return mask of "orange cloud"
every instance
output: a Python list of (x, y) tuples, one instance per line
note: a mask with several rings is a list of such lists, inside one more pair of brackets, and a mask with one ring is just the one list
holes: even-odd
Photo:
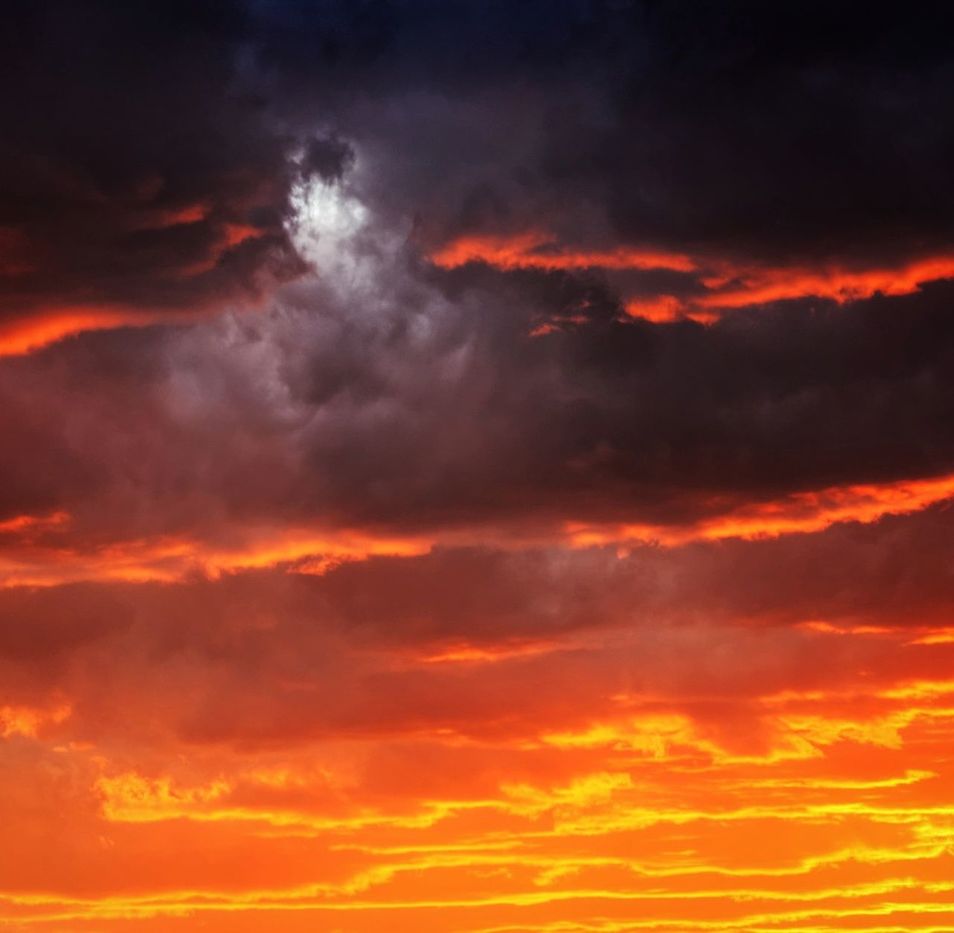
[(87, 308), (79, 306), (74, 308), (46, 309), (38, 311), (32, 316), (19, 319), (0, 325), (0, 357), (25, 355), (62, 340), (88, 331), (107, 330), (123, 327), (144, 327), (156, 323), (160, 316), (131, 309)]
[(632, 299), (625, 304), (628, 315), (660, 323), (666, 323), (685, 318), (705, 324), (712, 323), (725, 311), (778, 301), (808, 298), (831, 300), (839, 304), (870, 298), (878, 293), (891, 296), (913, 294), (925, 283), (954, 277), (954, 257), (943, 255), (905, 262), (897, 266), (854, 269), (833, 265), (823, 265), (818, 268), (741, 266), (732, 263), (697, 261), (698, 268), (716, 270), (703, 273), (699, 281), (707, 290), (704, 294), (683, 299), (665, 294), (647, 298)]
[[(391, 775), (372, 762), (386, 738), (294, 753), (229, 751), (175, 756), (170, 763), (179, 773), (114, 766), (107, 751), (61, 745), (58, 767), (95, 806), (86, 820), (63, 819), (62, 810), (32, 811), (71, 853), (65, 862), (49, 849), (46, 831), (0, 854), (0, 921), (39, 930), (210, 930), (216, 933), (274, 928), (300, 933), (316, 929), (447, 931), (696, 931), (736, 933), (759, 929), (817, 933), (845, 927), (932, 933), (954, 920), (951, 838), (954, 773), (947, 750), (954, 731), (951, 683), (903, 679), (854, 693), (792, 691), (756, 699), (756, 712), (769, 723), (772, 741), (760, 754), (740, 755), (722, 746), (692, 716), (669, 710), (664, 695), (632, 700), (658, 711), (620, 710), (581, 732), (542, 733), (538, 742), (513, 749), (492, 741), (471, 750), (435, 734), (425, 743), (394, 739), (391, 747), (419, 765), (420, 786), (400, 799), (381, 792)], [(434, 768), (453, 775), (456, 794), (434, 794), (427, 782)], [(0, 814), (6, 816), (12, 796), (0, 797)], [(477, 784), (473, 762), (488, 775)], [(859, 697), (876, 706), (858, 709)]]
[(911, 261), (898, 266), (855, 270), (837, 266), (824, 266), (818, 269), (804, 267), (734, 268), (730, 265), (713, 275), (703, 277), (703, 282), (712, 291), (697, 300), (701, 306), (712, 308), (735, 308), (788, 299), (815, 297), (843, 303), (870, 297), (877, 293), (888, 295), (903, 295), (916, 292), (922, 283), (954, 277), (954, 256), (941, 255)]
[(203, 221), (208, 217), (211, 207), (208, 203), (198, 201), (176, 208), (165, 208), (154, 211), (147, 214), (147, 222), (139, 229), (165, 229), (171, 227), (196, 223)]
[(19, 534), (24, 532), (61, 527), (69, 522), (69, 514), (60, 510), (46, 515), (32, 515), (26, 514), (0, 521), (0, 534)]
[(72, 710), (69, 704), (61, 703), (48, 707), (6, 705), (0, 706), (0, 738), (8, 738), (12, 736), (22, 736), (36, 738), (46, 726), (60, 724), (70, 717)]
[[(943, 254), (905, 261), (896, 265), (855, 268), (833, 262), (817, 266), (763, 266), (662, 250), (622, 247), (606, 250), (589, 250), (561, 245), (550, 235), (535, 231), (512, 235), (463, 236), (430, 253), (430, 260), (440, 267), (455, 268), (470, 262), (482, 262), (504, 270), (532, 268), (545, 270), (599, 268), (613, 271), (662, 269), (695, 274), (706, 292), (698, 296), (682, 297), (666, 293), (629, 299), (625, 304), (628, 315), (657, 323), (667, 323), (685, 318), (706, 324), (716, 321), (723, 311), (777, 301), (812, 297), (842, 303), (869, 298), (876, 294), (899, 295), (915, 293), (923, 283), (954, 277), (954, 256)], [(548, 333), (545, 323), (536, 332)]]
[(709, 310), (681, 300), (671, 295), (661, 295), (652, 298), (644, 299), (633, 299), (626, 302), (625, 311), (629, 317), (646, 320), (655, 323), (670, 323), (684, 319), (707, 325), (718, 321), (720, 314), (715, 310)]
[(559, 641), (533, 641), (528, 642), (487, 646), (478, 646), (462, 643), (448, 646), (437, 651), (425, 653), (416, 657), (417, 663), (430, 664), (483, 664), (518, 658), (530, 657), (548, 653), (557, 650), (565, 650), (568, 646)]
[[(24, 315), (0, 324), (0, 357), (25, 355), (60, 341), (86, 332), (108, 330), (126, 327), (147, 327), (160, 322), (177, 323), (194, 319), (195, 314), (187, 310), (138, 308), (118, 306), (80, 304), (71, 306), (37, 308)], [(208, 257), (181, 270), (179, 274), (184, 277), (198, 276), (213, 270), (230, 249), (263, 235), (263, 231), (248, 224), (227, 223), (220, 225), (216, 242)], [(199, 222), (205, 219), (207, 208), (204, 204), (194, 204), (181, 209), (158, 214), (149, 229), (157, 229)]]
[[(592, 523), (570, 520), (551, 532), (463, 527), (426, 535), (384, 536), (349, 529), (285, 528), (245, 528), (231, 548), (192, 537), (168, 535), (86, 547), (68, 534), (69, 520), (65, 513), (42, 516), (19, 516), (0, 524), (0, 586), (54, 586), (84, 580), (140, 582), (156, 581), (173, 582), (200, 575), (213, 579), (224, 573), (281, 566), (300, 574), (323, 574), (343, 563), (375, 556), (418, 556), (440, 545), (459, 547), (492, 542), (503, 548), (532, 544), (568, 543), (575, 548), (647, 543), (676, 547), (695, 541), (750, 540), (821, 531), (833, 525), (848, 522), (872, 523), (887, 515), (906, 515), (954, 498), (954, 475), (872, 484), (854, 484), (789, 494), (773, 500), (739, 504), (728, 498), (714, 498), (703, 505), (713, 516), (677, 525)], [(485, 648), (465, 645), (449, 649), (445, 660), (480, 660)], [(528, 646), (513, 645), (505, 650), (519, 652), (536, 650)]]
[(687, 272), (696, 269), (696, 263), (687, 256), (675, 252), (636, 249), (623, 247), (607, 250), (583, 250), (559, 246), (552, 237), (542, 233), (532, 232), (508, 236), (465, 236), (451, 242), (431, 253), (429, 257), (434, 264), (444, 268), (455, 268), (471, 262), (482, 262), (504, 269), (531, 268), (549, 270), (597, 268), (618, 269), (664, 269)]
[[(879, 484), (856, 484), (830, 487), (822, 490), (793, 493), (775, 500), (733, 506), (728, 503), (721, 514), (683, 526), (621, 525), (603, 527), (575, 522), (568, 523), (566, 529), (571, 541), (580, 547), (623, 542), (627, 540), (652, 541), (674, 546), (696, 540), (754, 539), (791, 534), (817, 532), (841, 522), (871, 523), (885, 516), (912, 513), (954, 497), (954, 476), (946, 475), (927, 479), (903, 480)], [(710, 505), (717, 506), (721, 503), (716, 498)]]
[[(426, 553), (434, 542), (423, 538), (388, 538), (347, 531), (325, 532), (303, 529), (245, 529), (242, 535), (242, 543), (229, 548), (186, 537), (164, 536), (82, 548), (66, 539), (37, 542), (21, 539), (0, 550), (0, 586), (56, 586), (64, 583), (88, 580), (138, 582), (176, 582), (198, 574), (213, 579), (223, 574), (239, 571), (282, 566), (301, 574), (322, 574), (346, 561), (359, 560), (378, 555), (411, 556)], [(27, 531), (36, 526), (26, 523), (10, 530)]]

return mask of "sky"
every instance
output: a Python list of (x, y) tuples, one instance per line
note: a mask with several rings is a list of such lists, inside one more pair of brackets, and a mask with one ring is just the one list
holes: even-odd
[(0, 14), (0, 748), (0, 929), (26, 933), (933, 933), (954, 930), (954, 126), (953, 12), (947, 6), (668, 0), (9, 0)]

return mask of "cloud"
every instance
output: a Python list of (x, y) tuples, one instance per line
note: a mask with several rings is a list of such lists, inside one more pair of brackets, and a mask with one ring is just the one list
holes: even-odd
[(281, 224), (292, 172), (286, 162), (287, 141), (271, 127), (251, 88), (243, 87), (237, 55), (246, 17), (239, 4), (214, 3), (198, 11), (177, 3), (158, 11), (139, 6), (117, 11), (107, 4), (61, 1), (40, 9), (22, 4), (10, 11), (10, 29), (3, 49), (11, 90), (4, 95), (4, 122), (15, 129), (0, 151), (0, 214), (12, 258), (6, 264), (0, 301), (0, 352), (20, 352), (82, 329), (148, 322), (256, 298), (271, 283), (302, 271)]
[(766, 541), (702, 542), (675, 548), (448, 549), (412, 556), (380, 556), (328, 566), (318, 575), (265, 567), (170, 583), (106, 582), (0, 590), (0, 665), (8, 707), (22, 709), (70, 708), (67, 720), (37, 719), (48, 736), (106, 746), (168, 748), (181, 742), (279, 748), (355, 736), (428, 733), (441, 728), (465, 736), (526, 737), (540, 731), (585, 730), (587, 721), (618, 713), (616, 696), (636, 696), (649, 712), (654, 705), (698, 720), (732, 707), (735, 724), (759, 718), (752, 698), (787, 691), (859, 691), (908, 680), (944, 680), (950, 661), (949, 619), (954, 593), (946, 570), (954, 547), (945, 510), (937, 508), (914, 515)]
[(954, 432), (949, 15), (847, 12), (816, 4), (354, 0), (128, 4), (58, 1), (12, 8), (0, 47), (6, 66), (0, 169), (0, 819), (13, 844), (0, 850), (0, 922), (58, 930), (70, 927), (261, 930), (275, 908), (289, 929), (627, 929), (635, 922), (676, 930), (801, 926), (816, 921), (949, 921), (950, 766)]
[[(317, 272), (275, 295), (268, 311), (245, 311), (190, 326), (101, 335), (5, 364), (0, 371), (4, 432), (20, 455), (10, 465), (3, 494), (6, 517), (68, 512), (71, 524), (51, 531), (58, 546), (70, 542), (84, 551), (112, 541), (163, 551), (174, 538), (208, 556), (251, 553), (284, 523), (281, 540), (348, 538), (433, 541), (488, 534), (494, 539), (559, 540), (572, 528), (642, 528), (635, 536), (680, 541), (697, 535), (795, 531), (916, 508), (945, 497), (943, 482), (954, 466), (947, 395), (939, 390), (951, 363), (950, 286), (939, 281), (909, 295), (875, 296), (842, 304), (795, 302), (742, 312), (706, 327), (690, 322), (660, 327), (626, 319), (611, 288), (598, 278), (560, 270), (507, 272), (476, 266), (441, 271), (422, 261), (405, 235), (385, 227), (348, 187), (318, 181), (297, 189), (296, 246), (316, 264)], [(543, 318), (563, 322), (543, 336), (531, 333)]]
[[(70, 332), (64, 321), (131, 322), (260, 297), (277, 280), (303, 272), (282, 223), (297, 170), (338, 181), (360, 151), (369, 168), (361, 180), (363, 197), (389, 225), (416, 216), (420, 242), (434, 247), (456, 236), (491, 237), (543, 228), (587, 253), (715, 256), (738, 266), (796, 264), (810, 277), (815, 263), (896, 262), (899, 241), (909, 264), (951, 247), (941, 180), (952, 145), (943, 117), (949, 103), (943, 68), (943, 11), (903, 24), (873, 13), (861, 24), (819, 6), (806, 24), (793, 5), (696, 11), (638, 3), (548, 4), (545, 17), (532, 4), (520, 15), (507, 4), (325, 3), (315, 16), (294, 3), (217, 2), (197, 11), (184, 4), (123, 10), (62, 0), (43, 10), (17, 7), (4, 53), (17, 94), (6, 95), (6, 121), (18, 130), (2, 151), (3, 315), (10, 353)], [(31, 316), (50, 323), (25, 330)]]

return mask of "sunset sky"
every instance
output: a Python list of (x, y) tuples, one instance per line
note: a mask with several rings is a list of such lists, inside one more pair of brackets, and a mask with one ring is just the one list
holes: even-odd
[(954, 11), (950, 5), (634, 0), (8, 0), (0, 15), (0, 930), (27, 933), (936, 933), (954, 929)]

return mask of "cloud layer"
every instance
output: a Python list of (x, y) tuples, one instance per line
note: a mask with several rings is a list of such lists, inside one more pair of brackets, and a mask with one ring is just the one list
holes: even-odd
[(514, 933), (932, 931), (954, 926), (950, 883), (954, 445), (954, 243), (950, 194), (952, 76), (946, 11), (855, 11), (816, 4), (362, 0), (131, 3), (55, 0), (6, 10), (0, 186), (0, 818), (0, 925), (19, 931), (408, 931)]

